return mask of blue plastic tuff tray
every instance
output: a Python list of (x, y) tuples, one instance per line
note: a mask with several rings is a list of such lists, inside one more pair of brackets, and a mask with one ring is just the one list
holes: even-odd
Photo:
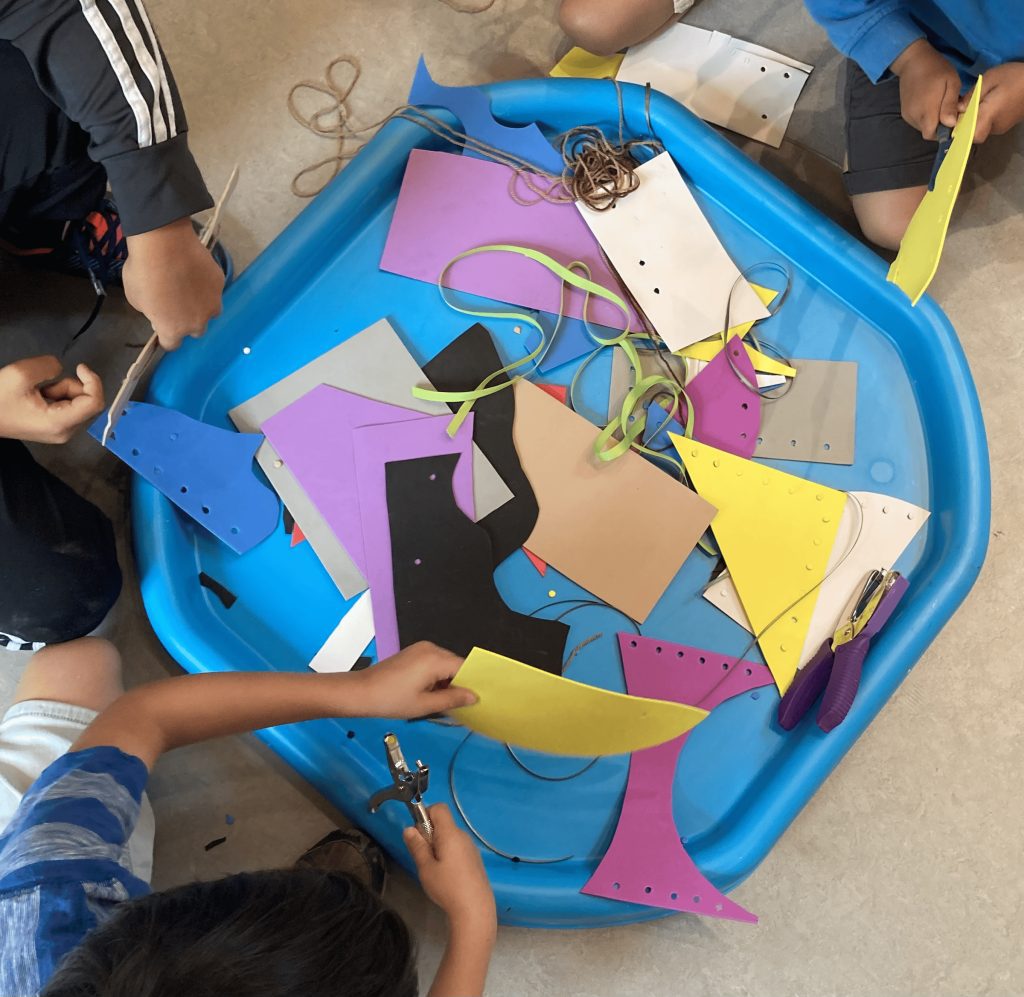
[[(685, 772), (674, 788), (675, 816), (690, 854), (714, 884), (727, 891), (748, 877), (884, 704), (968, 592), (982, 565), (989, 531), (990, 469), (979, 403), (960, 344), (948, 320), (928, 297), (915, 309), (885, 278), (884, 263), (673, 101), (653, 95), (651, 120), (740, 268), (773, 260), (792, 272), (792, 288), (783, 309), (760, 330), (789, 356), (854, 360), (860, 362), (855, 467), (778, 462), (779, 467), (838, 488), (882, 491), (930, 508), (932, 520), (899, 565), (911, 577), (910, 593), (873, 647), (855, 705), (844, 724), (825, 737), (809, 718), (788, 735), (775, 724), (777, 692), (765, 689), (727, 702), (695, 731), (684, 751)], [(224, 313), (202, 342), (190, 342), (163, 362), (152, 381), (150, 400), (228, 428), (227, 410), (381, 317), (387, 316), (422, 364), (470, 324), (443, 305), (434, 286), (379, 271), (378, 265), (408, 155), (413, 147), (444, 147), (412, 123), (394, 120), (238, 279), (226, 296)], [(187, 671), (302, 670), (347, 607), (306, 543), (292, 550), (282, 528), (249, 554), (239, 558), (136, 477), (132, 515), (144, 602), (157, 635)], [(664, 915), (661, 910), (579, 894), (610, 840), (618, 816), (629, 757), (604, 758), (578, 779), (545, 783), (522, 772), (499, 744), (474, 736), (458, 756), (457, 789), (470, 820), (492, 843), (523, 860), (516, 862), (483, 851), (503, 923), (544, 927), (589, 927), (639, 921)], [(368, 796), (387, 781), (381, 737), (394, 727), (410, 758), (423, 758), (434, 770), (428, 802), (451, 801), (445, 773), (464, 732), (427, 723), (323, 720), (264, 731), (260, 736), (311, 783), (411, 869), (400, 835), (409, 818), (404, 807), (390, 803), (372, 818), (365, 809)], [(613, 135), (617, 124), (616, 92), (607, 81), (510, 82), (487, 88), (496, 116), (512, 125), (539, 121), (551, 134), (582, 123), (599, 123)], [(749, 637), (699, 596), (711, 563), (695, 551), (647, 621), (643, 633), (727, 653), (740, 653)], [(569, 647), (600, 631), (573, 663), (574, 678), (622, 691), (624, 685), (614, 635), (625, 626), (616, 612), (596, 607), (572, 614)], [(518, 551), (496, 571), (498, 586), (511, 607), (521, 611), (587, 594), (552, 570), (542, 578)], [(607, 392), (607, 362), (586, 374), (585, 401), (602, 412)], [(625, 86), (627, 132), (644, 135), (643, 91)], [(507, 321), (489, 323), (508, 356), (522, 356), (524, 344)], [(204, 570), (238, 595), (230, 610), (197, 582)], [(531, 757), (531, 764), (551, 775), (577, 771), (579, 760)], [(569, 856), (566, 861), (540, 865), (526, 860)], [(572, 364), (552, 379), (569, 380)]]

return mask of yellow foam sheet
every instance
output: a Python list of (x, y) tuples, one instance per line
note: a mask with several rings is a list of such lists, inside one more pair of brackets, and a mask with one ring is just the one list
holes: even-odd
[(528, 749), (563, 755), (583, 756), (616, 755), (655, 746), (689, 731), (708, 715), (706, 710), (677, 703), (615, 693), (558, 676), (475, 646), (465, 660), (452, 683), (476, 692), (478, 703), (452, 711), (451, 717), (475, 732)]
[[(796, 377), (796, 370), (778, 360), (765, 355), (749, 344), (744, 344), (756, 372)], [(717, 337), (696, 343), (677, 351), (678, 356), (707, 362), (713, 359), (721, 350), (723, 345), (721, 337)], [(751, 287), (765, 305), (770, 304), (779, 294), (775, 290), (751, 283)], [(747, 335), (755, 323), (751, 321), (732, 326), (728, 331), (728, 339), (738, 336), (742, 338)]]
[(743, 606), (780, 693), (784, 693), (794, 678), (846, 503), (845, 493), (672, 434), (675, 446), (698, 493), (719, 509), (711, 526)]
[(901, 288), (915, 306), (924, 293), (937, 271), (948, 227), (961, 186), (976, 130), (983, 80), (979, 76), (971, 100), (954, 129), (950, 146), (935, 178), (934, 188), (926, 193), (910, 221), (902, 240), (899, 251), (888, 272), (887, 279)]
[(579, 47), (574, 47), (553, 67), (549, 74), (552, 77), (568, 77), (601, 79), (615, 77), (624, 58), (623, 53), (606, 56), (595, 55)]

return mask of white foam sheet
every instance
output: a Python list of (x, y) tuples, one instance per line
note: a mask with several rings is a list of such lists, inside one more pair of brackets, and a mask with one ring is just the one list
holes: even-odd
[(350, 671), (375, 636), (370, 591), (363, 592), (346, 613), (310, 662), (309, 667), (314, 671), (322, 673)]
[(705, 120), (778, 148), (783, 139), (798, 98), (813, 67), (765, 48), (716, 31), (709, 31), (686, 24), (677, 24), (653, 38), (629, 49), (616, 76), (619, 81), (651, 86), (678, 101)]
[(640, 186), (607, 211), (596, 211), (577, 201), (577, 207), (610, 261), (664, 341), (673, 352), (721, 332), (728, 311), (732, 326), (765, 318), (770, 313), (746, 281), (711, 227), (667, 151), (642, 164), (636, 171)]

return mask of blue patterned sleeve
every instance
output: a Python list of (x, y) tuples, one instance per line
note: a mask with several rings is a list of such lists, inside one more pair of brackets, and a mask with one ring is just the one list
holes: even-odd
[(126, 865), (127, 843), (137, 822), (148, 772), (141, 760), (111, 747), (96, 747), (66, 754), (49, 766), (29, 789), (11, 821), (0, 836), (0, 995), (37, 993), (59, 962), (118, 902), (147, 893), (149, 887), (130, 873)]

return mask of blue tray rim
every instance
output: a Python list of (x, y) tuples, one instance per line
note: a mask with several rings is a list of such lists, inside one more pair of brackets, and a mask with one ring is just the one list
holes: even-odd
[[(892, 322), (880, 327), (877, 312), (869, 319), (900, 348), (886, 328), (903, 327), (931, 337), (932, 373), (944, 374), (954, 406), (940, 416), (946, 446), (960, 455), (958, 515), (949, 523), (939, 573), (918, 585), (914, 597), (920, 608), (912, 620), (908, 612), (894, 620), (875, 644), (872, 664), (849, 719), (829, 736), (799, 741), (788, 759), (788, 785), (781, 786), (755, 822), (741, 820), (700, 852), (700, 867), (717, 885), (730, 889), (749, 876), (875, 716), (969, 592), (982, 567), (989, 539), (990, 487), (988, 451), (980, 405), (963, 349), (948, 319), (929, 296), (914, 309), (893, 285), (877, 286), (885, 272), (882, 260), (823, 216), (679, 104), (655, 92), (650, 113), (658, 133), (673, 133), (666, 145), (691, 180), (714, 197), (714, 172), (742, 179), (735, 213), (754, 201), (774, 204), (776, 213), (798, 218), (805, 241), (832, 248), (830, 268), (863, 282)], [(247, 294), (244, 312), (259, 313), (285, 263), (328, 233), (337, 236), (337, 218), (351, 215), (364, 190), (381, 181), (375, 174), (396, 148), (422, 138), (414, 125), (396, 120), (387, 126), (318, 198), (315, 212), (306, 208), (236, 281), (226, 303)], [(166, 501), (153, 488), (135, 476), (132, 494), (134, 538), (144, 604), (155, 632), (170, 654), (189, 671), (227, 670), (232, 661), (193, 624), (161, 568), (179, 531)], [(610, 82), (575, 80), (525, 80), (487, 86), (497, 116), (512, 124), (541, 120), (571, 102), (579, 112), (611, 121)], [(314, 785), (318, 785), (295, 738), (299, 728), (284, 728), (259, 735)], [(626, 128), (635, 134), (643, 132), (643, 89), (626, 85)], [(625, 916), (577, 925), (586, 927), (633, 922), (669, 914), (658, 909), (621, 905)], [(153, 379), (149, 396), (167, 405), (174, 364), (163, 363)], [(788, 257), (793, 237), (781, 230), (775, 246)], [(552, 926), (529, 916), (514, 916), (505, 923)], [(349, 816), (361, 821), (363, 816), (355, 806)]]

